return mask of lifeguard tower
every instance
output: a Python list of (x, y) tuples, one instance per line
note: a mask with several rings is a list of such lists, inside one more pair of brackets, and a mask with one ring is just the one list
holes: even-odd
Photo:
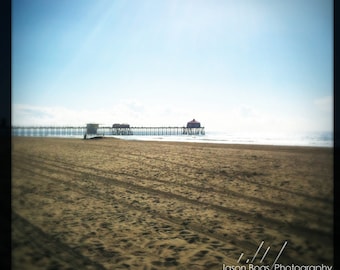
[(89, 124), (87, 124), (86, 129), (86, 133), (84, 135), (84, 139), (98, 137), (97, 131), (99, 126), (99, 124), (95, 124), (91, 123)]

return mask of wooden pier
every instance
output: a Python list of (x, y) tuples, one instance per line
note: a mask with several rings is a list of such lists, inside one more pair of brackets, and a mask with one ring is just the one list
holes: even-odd
[[(204, 127), (191, 128), (185, 127), (135, 127), (117, 128), (105, 126), (99, 126), (97, 130), (97, 135), (106, 136), (132, 136), (130, 135), (139, 136), (170, 136), (193, 135), (205, 135), (205, 131)], [(12, 129), (12, 136), (24, 136), (43, 137), (47, 136), (56, 137), (68, 137), (70, 136), (83, 137), (86, 132), (86, 126), (19, 126), (13, 126)]]
[(113, 129), (113, 135), (125, 135), (146, 136), (167, 136), (194, 135), (204, 135), (205, 133), (204, 127), (197, 128), (175, 127), (130, 127), (128, 128), (116, 130)]
[(15, 126), (13, 127), (12, 128), (12, 136), (24, 136), (43, 137), (48, 136), (59, 137), (78, 136), (82, 136), (84, 135), (86, 131), (86, 127), (82, 126)]

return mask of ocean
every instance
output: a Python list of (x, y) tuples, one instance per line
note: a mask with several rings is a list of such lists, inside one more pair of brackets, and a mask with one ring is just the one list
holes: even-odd
[[(329, 147), (333, 147), (334, 145), (333, 132), (316, 132), (294, 133), (256, 133), (246, 132), (248, 133), (234, 132), (205, 131), (205, 135), (149, 135), (145, 136), (139, 135), (134, 135), (116, 136), (110, 135), (110, 131), (101, 132), (100, 127), (98, 130), (98, 134), (104, 134), (105, 137), (114, 137), (128, 140), (161, 141), (186, 142), (220, 143), (225, 144), (244, 144), (265, 145), (298, 146)], [(62, 129), (52, 129), (54, 128), (44, 129), (40, 128), (35, 130), (12, 129), (12, 136), (53, 137), (74, 138), (83, 139), (85, 128), (68, 128), (66, 127)]]
[(225, 132), (206, 132), (206, 135), (190, 136), (183, 135), (179, 136), (115, 136), (123, 139), (136, 140), (168, 141), (181, 142), (194, 142), (211, 143), (234, 144), (243, 144), (266, 145), (289, 146), (303, 146), (326, 147), (333, 147), (333, 132), (317, 132), (299, 133), (283, 134), (249, 133)]

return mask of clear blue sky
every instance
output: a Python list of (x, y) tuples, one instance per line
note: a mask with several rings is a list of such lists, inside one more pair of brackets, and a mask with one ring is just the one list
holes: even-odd
[(12, 125), (76, 124), (83, 125), (89, 122), (111, 125), (126, 122), (134, 126), (149, 125), (183, 126), (194, 117), (210, 130), (291, 132), (300, 131), (333, 131), (333, 0), (172, 0), (60, 0), (56, 1), (36, 0), (12, 0)]

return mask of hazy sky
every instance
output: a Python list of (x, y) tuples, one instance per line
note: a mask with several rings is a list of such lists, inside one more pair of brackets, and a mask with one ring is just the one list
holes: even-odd
[(128, 123), (133, 126), (182, 126), (195, 117), (207, 130), (292, 132), (299, 131), (333, 131), (333, 1), (327, 0), (165, 0), (60, 0), (56, 1), (40, 0), (12, 0), (12, 125), (83, 125), (92, 122), (108, 125), (115, 123)]

